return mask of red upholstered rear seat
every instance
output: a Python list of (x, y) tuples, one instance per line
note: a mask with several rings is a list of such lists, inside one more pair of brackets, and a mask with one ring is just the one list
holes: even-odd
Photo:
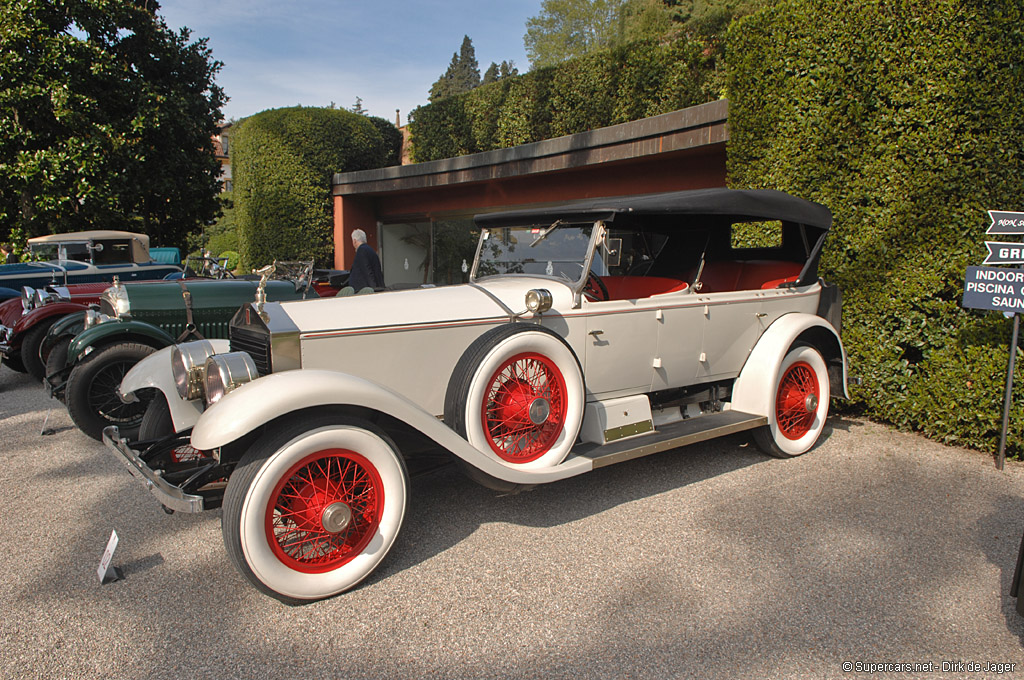
[(601, 280), (605, 285), (608, 291), (609, 299), (614, 300), (638, 299), (660, 294), (685, 290), (689, 284), (681, 280), (663, 277), (635, 276), (602, 276)]
[(749, 260), (747, 261), (723, 261), (706, 263), (700, 279), (702, 284), (700, 292), (719, 292), (775, 288), (783, 283), (797, 281), (802, 267), (800, 263), (769, 260)]

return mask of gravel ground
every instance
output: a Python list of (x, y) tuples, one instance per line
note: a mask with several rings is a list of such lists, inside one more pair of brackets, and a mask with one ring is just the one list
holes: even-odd
[[(4, 498), (0, 556), (0, 678), (150, 677), (155, 678), (625, 677), (836, 678), (868, 675), (844, 672), (843, 664), (932, 663), (935, 672), (876, 671), (871, 677), (996, 677), (995, 663), (1016, 664), (1009, 676), (1024, 672), (1024, 623), (1008, 594), (1024, 524), (1024, 465), (1011, 463), (1000, 473), (988, 456), (940, 445), (864, 421), (833, 418), (820, 447), (802, 458), (782, 461), (765, 458), (738, 436), (633, 461), (510, 497), (499, 497), (447, 469), (416, 479), (404, 529), (383, 566), (354, 592), (302, 607), (288, 607), (253, 590), (230, 566), (221, 542), (219, 512), (169, 516), (108, 451), (76, 430), (62, 407), (48, 412), (53, 435), (39, 436), (50, 403), (31, 379), (0, 368), (0, 488)], [(121, 539), (114, 561), (127, 578), (100, 586), (95, 571), (112, 528)], [(947, 662), (979, 664), (979, 671), (942, 669)]]

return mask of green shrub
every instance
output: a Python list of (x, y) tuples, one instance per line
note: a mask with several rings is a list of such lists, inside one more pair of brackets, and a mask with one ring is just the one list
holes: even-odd
[(447, 158), (514, 146), (661, 114), (708, 101), (718, 96), (709, 94), (709, 81), (715, 70), (715, 60), (705, 54), (701, 44), (685, 38), (670, 42), (640, 41), (611, 50), (596, 52), (554, 67), (538, 69), (520, 76), (510, 77), (417, 108), (410, 115), (414, 159), (418, 162)]
[[(863, 378), (863, 386), (853, 389), (854, 406), (871, 416), (951, 442), (991, 451), (997, 446), (1010, 323), (999, 315), (960, 309), (965, 267), (983, 260), (987, 209), (1024, 210), (1024, 153), (1019, 131), (1024, 128), (1024, 32), (1024, 6), (1017, 0), (782, 0), (778, 5), (735, 23), (729, 31), (727, 88), (730, 100), (729, 178), (732, 186), (779, 188), (830, 206), (836, 221), (822, 260), (822, 273), (844, 289), (844, 338), (852, 374)], [(1015, 406), (1009, 452), (1024, 454), (1022, 412)], [(1019, 405), (1024, 389), (1017, 389), (1014, 403)]]
[(333, 222), (330, 192), (333, 173), (382, 167), (400, 151), (400, 138), (385, 139), (380, 130), (381, 126), (369, 118), (345, 110), (322, 108), (294, 107), (266, 111), (242, 120), (233, 133), (233, 163), (235, 219), (237, 223), (241, 263), (244, 268), (264, 265), (276, 259), (295, 260), (312, 259), (319, 263), (330, 263), (333, 248)]
[(240, 260), (240, 256), (237, 251), (229, 250), (225, 250), (216, 255), (217, 258), (228, 258), (224, 266), (227, 271), (234, 271), (238, 268)]

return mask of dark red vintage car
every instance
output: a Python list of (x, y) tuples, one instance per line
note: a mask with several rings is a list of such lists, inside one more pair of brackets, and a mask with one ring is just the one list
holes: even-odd
[(27, 372), (35, 379), (42, 380), (45, 372), (45, 357), (40, 357), (40, 351), (48, 332), (57, 321), (66, 315), (86, 310), (90, 304), (97, 303), (102, 292), (111, 285), (107, 282), (100, 282), (48, 287), (40, 289), (23, 288), (22, 297), (0, 302), (0, 363), (20, 372)]

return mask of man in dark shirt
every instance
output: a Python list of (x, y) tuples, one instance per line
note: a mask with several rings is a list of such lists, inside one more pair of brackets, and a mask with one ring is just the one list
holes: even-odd
[(352, 242), (355, 249), (355, 256), (351, 267), (348, 285), (352, 287), (357, 292), (366, 287), (375, 288), (384, 288), (383, 274), (380, 261), (378, 256), (372, 248), (366, 242), (366, 234), (362, 229), (357, 229), (352, 232)]

